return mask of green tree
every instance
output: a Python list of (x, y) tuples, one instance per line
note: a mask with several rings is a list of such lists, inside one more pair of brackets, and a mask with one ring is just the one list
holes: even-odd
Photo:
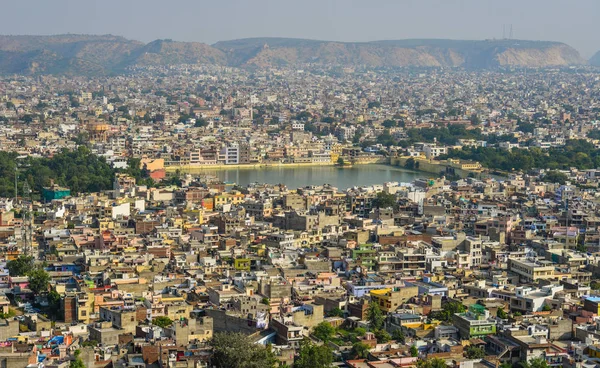
[(335, 328), (329, 323), (324, 321), (324, 322), (319, 323), (313, 330), (312, 334), (319, 339), (325, 342), (329, 341), (334, 335), (335, 333)]
[(388, 147), (394, 144), (395, 142), (393, 138), (390, 133), (389, 129), (385, 129), (377, 138), (377, 143), (381, 144), (387, 147)]
[(69, 365), (69, 368), (86, 368), (86, 366), (81, 358), (77, 357), (76, 359), (71, 361)]
[(364, 336), (366, 333), (367, 332), (365, 328), (359, 327), (358, 327), (354, 329), (354, 333), (358, 336)]
[(596, 291), (599, 290), (600, 290), (600, 282), (596, 281), (592, 281), (590, 285), (591, 289)]
[(298, 113), (295, 117), (296, 120), (307, 121), (310, 119), (312, 119), (312, 114), (306, 111), (301, 111), (303, 112)]
[(174, 322), (169, 317), (165, 316), (161, 316), (154, 318), (152, 321), (153, 324), (160, 327), (165, 328), (171, 325)]
[(407, 159), (404, 165), (405, 168), (409, 170), (414, 170), (416, 167), (416, 162), (414, 158), (412, 157), (411, 157)]
[(11, 308), (8, 309), (10, 310), (6, 313), (0, 313), (0, 319), (8, 319), (16, 316), (16, 315), (15, 311)]
[(544, 174), (543, 179), (544, 180), (549, 182), (561, 184), (565, 184), (568, 179), (567, 175), (561, 172), (557, 171), (549, 171)]
[(406, 340), (406, 339), (405, 335), (401, 329), (395, 329), (392, 333), (392, 338), (396, 341), (402, 344), (404, 344)]
[(502, 319), (506, 319), (508, 318), (508, 314), (501, 308), (498, 308), (497, 313), (497, 317)]
[(551, 311), (552, 309), (552, 307), (550, 305), (546, 304), (544, 304), (542, 308), (542, 311)]
[(416, 346), (414, 345), (413, 344), (410, 348), (410, 351), (411, 357), (417, 357), (418, 355), (418, 350)]
[(50, 276), (44, 269), (40, 268), (35, 268), (29, 272), (27, 276), (29, 280), (29, 288), (36, 294), (44, 293), (48, 291), (49, 284), (50, 280)]
[(297, 360), (294, 363), (294, 368), (328, 368), (332, 367), (333, 359), (333, 353), (331, 349), (328, 345), (318, 345), (312, 344), (309, 340), (305, 339), (302, 343)]
[(431, 312), (430, 317), (446, 322), (451, 322), (454, 314), (457, 313), (464, 313), (466, 310), (465, 306), (461, 303), (457, 301), (449, 301), (451, 302), (444, 303), (441, 311)]
[(17, 259), (9, 261), (7, 264), (8, 271), (10, 276), (16, 277), (20, 276), (24, 276), (33, 270), (33, 257), (30, 256), (20, 255)]
[(382, 126), (386, 128), (389, 128), (396, 127), (397, 124), (395, 120), (388, 119), (384, 121), (383, 120)]
[(419, 360), (417, 363), (417, 368), (446, 368), (447, 366), (446, 362), (444, 359), (438, 358), (429, 358), (431, 359)]
[(53, 290), (48, 293), (47, 298), (49, 306), (50, 309), (58, 311), (59, 307), (60, 309), (60, 304), (61, 298), (60, 294), (54, 290)]
[(195, 127), (203, 127), (208, 125), (208, 123), (205, 119), (201, 118), (198, 118), (195, 123), (194, 126)]
[(373, 202), (373, 207), (379, 208), (383, 208), (394, 207), (396, 204), (396, 196), (393, 194), (388, 193), (384, 192), (378, 192)]
[(360, 341), (353, 344), (351, 349), (350, 356), (360, 359), (366, 359), (368, 356), (370, 352), (370, 347), (362, 342), (361, 343)]
[(245, 335), (240, 333), (227, 333), (219, 332), (214, 334), (213, 339), (208, 343), (212, 348), (213, 352), (210, 365), (219, 368), (264, 368), (274, 367), (277, 361), (272, 351), (266, 347), (255, 343)]
[(343, 158), (343, 157), (340, 156), (337, 160), (337, 164), (340, 165), (344, 165), (345, 163), (345, 162)]
[(465, 354), (467, 358), (472, 359), (483, 359), (485, 356), (485, 352), (483, 348), (472, 345), (469, 345), (465, 350)]
[(536, 357), (538, 358), (533, 358), (527, 361), (521, 362), (520, 363), (521, 367), (524, 368), (549, 368), (549, 366), (545, 359), (542, 357)]
[(374, 334), (376, 338), (378, 343), (385, 343), (391, 340), (391, 337), (389, 333), (382, 329), (379, 329), (374, 331)]
[(384, 323), (384, 317), (382, 312), (378, 304), (370, 301), (367, 311), (367, 319), (369, 323), (371, 330), (378, 330), (382, 328)]
[(531, 123), (527, 122), (523, 122), (519, 121), (517, 125), (518, 130), (524, 133), (533, 133), (535, 128), (535, 125)]
[(344, 311), (338, 307), (335, 307), (327, 313), (328, 317), (344, 317)]

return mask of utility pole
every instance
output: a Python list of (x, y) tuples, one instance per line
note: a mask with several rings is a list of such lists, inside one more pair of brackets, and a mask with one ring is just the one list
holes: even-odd
[(18, 197), (17, 185), (18, 181), (18, 165), (16, 165), (15, 168), (15, 186), (14, 191), (15, 189), (15, 195), (13, 207), (16, 206), (17, 201)]
[(32, 215), (30, 207), (32, 204), (30, 200), (30, 195), (31, 191), (27, 182), (25, 182), (23, 186), (23, 198), (21, 207), (22, 221), (22, 226), (21, 230), (23, 242), (23, 252), (25, 256), (29, 255), (30, 246), (32, 246), (32, 239), (33, 235), (32, 231), (33, 223)]

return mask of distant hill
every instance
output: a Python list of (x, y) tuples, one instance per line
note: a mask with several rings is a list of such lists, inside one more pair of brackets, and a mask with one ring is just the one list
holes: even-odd
[(155, 65), (202, 64), (208, 64), (227, 65), (225, 53), (220, 50), (203, 43), (191, 42), (179, 42), (168, 40), (156, 40), (136, 49), (127, 57), (123, 59), (124, 66), (133, 65), (138, 65), (142, 66)]
[(473, 41), (445, 40), (409, 40), (344, 43), (340, 42), (277, 38), (258, 38), (224, 41), (211, 45), (193, 42), (178, 42), (170, 40), (157, 40), (147, 44), (113, 35), (67, 35), (50, 36), (0, 36), (0, 74), (55, 74), (78, 75), (104, 75), (122, 72), (126, 67), (137, 66), (191, 64), (208, 64), (244, 67), (264, 67), (294, 65), (309, 63), (351, 66), (435, 66), (478, 68), (491, 68), (501, 66), (546, 67), (586, 64), (577, 51), (565, 44), (554, 42), (508, 40)]
[(118, 64), (133, 51), (142, 47), (143, 43), (126, 39), (122, 37), (107, 35), (100, 36), (90, 35), (57, 35), (55, 36), (0, 36), (0, 73), (45, 74), (78, 74), (101, 75), (110, 72), (114, 66)]
[(543, 67), (550, 66), (564, 66), (585, 63), (577, 51), (569, 46), (558, 42), (506, 40), (473, 41), (430, 39), (418, 40), (377, 41), (360, 43), (349, 43), (277, 38), (255, 38), (220, 42), (213, 46), (225, 52), (232, 65), (252, 65), (260, 67), (301, 63), (336, 64), (352, 66), (364, 65), (371, 66), (438, 66), (480, 68), (488, 68), (502, 66)]
[(590, 65), (595, 66), (600, 66), (600, 51), (597, 52), (597, 53), (590, 58), (589, 63)]

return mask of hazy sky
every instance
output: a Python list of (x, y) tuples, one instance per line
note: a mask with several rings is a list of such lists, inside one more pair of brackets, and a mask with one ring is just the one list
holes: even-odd
[(424, 38), (481, 39), (502, 37), (504, 24), (508, 36), (510, 24), (513, 24), (513, 38), (562, 41), (576, 48), (586, 59), (600, 49), (600, 40), (597, 22), (600, 11), (600, 0), (350, 0), (116, 0), (17, 0), (4, 2), (0, 15), (0, 34), (57, 34), (62, 33), (115, 34), (147, 42), (158, 38), (211, 43), (221, 40), (249, 37), (276, 36), (345, 41), (363, 41), (387, 39)]

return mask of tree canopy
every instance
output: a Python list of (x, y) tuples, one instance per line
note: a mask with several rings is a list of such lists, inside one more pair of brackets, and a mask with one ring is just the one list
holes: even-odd
[(383, 208), (394, 207), (396, 204), (396, 198), (394, 194), (392, 194), (384, 192), (380, 192), (378, 193), (377, 193), (376, 197), (373, 201), (373, 206), (379, 208)]
[(417, 357), (418, 355), (418, 350), (416, 346), (415, 345), (411, 345), (410, 350), (411, 357)]
[(79, 357), (75, 358), (77, 359), (71, 361), (69, 365), (69, 368), (86, 368), (86, 366), (82, 359)]
[(365, 359), (367, 358), (370, 352), (370, 347), (364, 343), (359, 341), (352, 345), (352, 350), (351, 348), (350, 356), (355, 357), (353, 358)]
[(545, 359), (542, 357), (536, 357), (538, 358), (533, 358), (527, 361), (520, 362), (519, 364), (520, 364), (522, 368), (549, 368), (549, 366)]
[(378, 330), (382, 328), (384, 321), (384, 317), (382, 311), (377, 303), (371, 302), (368, 307), (367, 312), (367, 319), (369, 323), (372, 330)]
[(329, 341), (335, 334), (335, 328), (329, 323), (324, 321), (324, 322), (319, 323), (313, 330), (312, 334), (316, 337), (325, 342)]
[(549, 171), (545, 173), (544, 172), (543, 180), (549, 182), (561, 184), (565, 184), (568, 179), (567, 175), (559, 171), (556, 171), (552, 170), (554, 171)]
[(28, 274), (29, 283), (29, 287), (35, 294), (39, 294), (48, 291), (49, 281), (50, 283), (50, 277), (48, 273), (44, 269), (40, 268), (33, 268)]
[(404, 333), (401, 329), (394, 329), (392, 333), (392, 339), (402, 344), (404, 344), (406, 340), (406, 337)]
[[(575, 167), (581, 170), (591, 169), (600, 167), (600, 149), (596, 149), (594, 145), (584, 140), (570, 140), (562, 147), (554, 147), (546, 150), (536, 147), (531, 147), (527, 149), (514, 148), (510, 150), (488, 147), (464, 147), (459, 150), (449, 150), (448, 154), (439, 157), (439, 159), (452, 158), (456, 158), (466, 160), (472, 160), (480, 162), (484, 167), (508, 171), (517, 170), (527, 171), (534, 168), (555, 170)], [(562, 180), (562, 176), (552, 175), (552, 179), (558, 179)]]
[(328, 345), (315, 345), (306, 339), (302, 342), (298, 357), (294, 363), (294, 368), (331, 368), (333, 361), (333, 353), (331, 349)]
[(220, 332), (214, 334), (213, 338), (209, 343), (213, 350), (213, 354), (211, 358), (211, 366), (218, 368), (265, 368), (274, 367), (277, 361), (272, 351), (266, 347), (255, 343), (246, 336), (240, 333), (224, 333)]
[(465, 350), (465, 354), (467, 358), (472, 359), (481, 359), (485, 357), (485, 353), (484, 348), (473, 345), (469, 345)]
[(344, 317), (344, 311), (338, 307), (335, 307), (327, 313), (327, 316), (330, 317)]
[(502, 309), (503, 308), (498, 308), (497, 313), (497, 317), (501, 319), (507, 319), (508, 317), (508, 316), (507, 312)]
[(446, 362), (444, 359), (438, 358), (431, 358), (429, 359), (421, 360), (417, 361), (417, 368), (446, 368), (447, 366)]
[(152, 321), (153, 324), (160, 327), (165, 328), (171, 325), (174, 322), (169, 317), (165, 316), (161, 316), (154, 318)]
[(454, 314), (457, 313), (463, 313), (466, 311), (466, 307), (457, 301), (451, 301), (449, 302), (443, 303), (442, 309), (441, 311), (437, 311), (430, 313), (430, 317), (446, 322), (451, 322)]
[(33, 257), (29, 256), (21, 255), (14, 260), (9, 261), (7, 264), (7, 268), (9, 272), (9, 275), (14, 277), (27, 275), (33, 268)]
[(10, 197), (14, 196), (15, 169), (19, 166), (19, 193), (21, 193), (23, 182), (27, 181), (29, 186), (36, 192), (41, 192), (43, 187), (49, 186), (52, 179), (57, 184), (68, 187), (73, 193), (86, 192), (96, 192), (112, 188), (112, 184), (115, 171), (103, 158), (94, 154), (86, 147), (81, 146), (74, 150), (63, 149), (50, 158), (28, 157), (21, 159), (17, 159), (18, 155), (13, 152), (0, 152), (0, 197)]

